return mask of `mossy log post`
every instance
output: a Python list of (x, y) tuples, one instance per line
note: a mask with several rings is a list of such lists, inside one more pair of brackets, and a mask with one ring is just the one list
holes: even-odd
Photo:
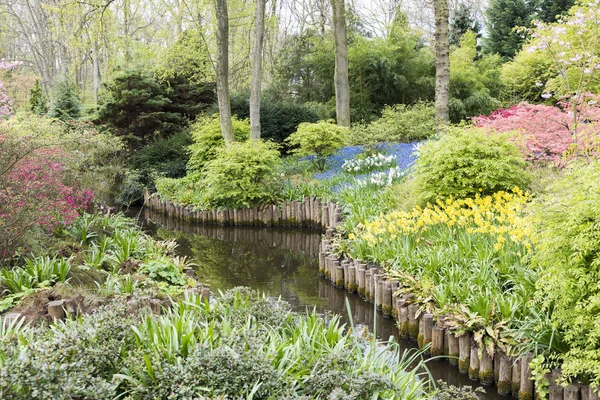
[[(419, 332), (422, 336), (421, 343), (418, 345), (421, 347), (428, 345), (432, 342), (433, 318), (433, 314), (427, 313), (422, 316), (422, 322), (423, 330)], [(426, 352), (426, 354), (431, 354), (431, 347)]]
[(496, 347), (495, 349), (494, 358), (493, 363), (494, 361), (494, 381), (496, 385), (498, 384), (499, 380), (500, 366), (502, 359), (505, 355), (505, 354), (500, 348)]
[(334, 262), (335, 268), (335, 286), (338, 287), (342, 288), (344, 284), (344, 270), (342, 266), (340, 265), (339, 261)]
[(521, 369), (520, 386), (519, 390), (518, 395), (519, 400), (533, 400), (533, 382), (531, 379), (531, 371), (530, 364), (533, 358), (533, 353), (527, 353), (521, 357)]
[(67, 300), (56, 300), (48, 303), (47, 308), (48, 314), (51, 319), (55, 321), (58, 320), (62, 320), (66, 318), (67, 312)]
[[(497, 385), (498, 389), (498, 393), (502, 395), (507, 395), (511, 394), (512, 388), (512, 361), (510, 357), (504, 355), (501, 357), (499, 357), (499, 379)], [(495, 358), (499, 356), (496, 354)]]
[(459, 359), (458, 364), (459, 368), (459, 372), (463, 374), (468, 374), (469, 370), (470, 362), (471, 349), (470, 338), (470, 333), (465, 333), (459, 337)]
[(512, 370), (512, 383), (511, 388), (512, 396), (514, 397), (518, 397), (520, 389), (521, 381), (521, 360), (519, 359), (513, 359)]
[(549, 389), (549, 400), (563, 400), (564, 398), (564, 390), (562, 386), (558, 386), (554, 385), (556, 386), (550, 386)]
[(357, 286), (356, 279), (356, 268), (353, 264), (348, 267), (348, 291), (351, 293), (355, 293), (357, 290), (358, 284)]
[(384, 275), (379, 273), (374, 274), (375, 286), (375, 301), (377, 309), (380, 310), (382, 309), (383, 299), (384, 280)]
[(392, 317), (393, 306), (392, 303), (393, 298), (392, 297), (393, 291), (392, 286), (392, 282), (388, 281), (382, 281), (383, 285), (382, 296), (382, 310), (384, 318), (388, 318)]
[(372, 276), (373, 270), (368, 268), (365, 272), (365, 299), (366, 301), (370, 301), (372, 294), (371, 281), (372, 283)]
[(212, 224), (224, 226), (283, 226), (321, 229), (334, 228), (341, 223), (341, 209), (336, 203), (323, 203), (313, 196), (306, 197), (301, 201), (296, 200), (282, 205), (269, 205), (253, 208), (198, 211), (191, 206), (178, 205), (168, 200), (161, 200), (159, 196), (150, 194), (148, 190), (144, 191), (144, 204), (151, 210), (165, 214), (174, 219), (183, 221), (194, 222), (208, 225)]
[(587, 387), (582, 388), (581, 393), (582, 400), (600, 400), (600, 394), (597, 389), (595, 389), (590, 386), (585, 386)]
[[(419, 348), (423, 347), (424, 331), (425, 331), (424, 322), (424, 321), (422, 314), (418, 320), (418, 328), (417, 343)], [(425, 353), (428, 354), (428, 352)]]
[(406, 306), (401, 306), (399, 310), (399, 321), (398, 319), (399, 333), (400, 337), (404, 339), (409, 339), (409, 308)]
[(494, 367), (493, 360), (490, 356), (486, 348), (484, 348), (481, 356), (479, 370), (479, 379), (481, 384), (485, 386), (491, 386), (494, 382)]
[(432, 327), (431, 348), (431, 356), (439, 356), (443, 355), (445, 329), (437, 326)]
[(343, 284), (341, 287), (345, 289), (348, 289), (349, 281), (348, 270), (350, 263), (350, 261), (348, 260), (343, 260), (341, 264), (343, 268), (343, 275), (344, 273), (343, 280)]
[(414, 341), (418, 339), (419, 329), (419, 321), (416, 316), (419, 308), (419, 304), (410, 304), (408, 307), (408, 329), (409, 339)]
[(580, 390), (580, 389), (577, 385), (573, 384), (569, 384), (568, 386), (564, 387), (564, 400), (579, 400)]
[(470, 350), (470, 362), (469, 366), (468, 375), (469, 379), (475, 381), (479, 380), (480, 363), (479, 354), (478, 356), (479, 348), (476, 346), (472, 346)]
[(360, 263), (358, 267), (356, 274), (357, 278), (357, 283), (358, 287), (357, 288), (358, 293), (363, 299), (365, 296), (365, 279), (366, 269), (365, 264)]
[(448, 360), (451, 365), (458, 365), (459, 351), (459, 338), (455, 334), (451, 332), (447, 332), (448, 349), (448, 354), (449, 358)]

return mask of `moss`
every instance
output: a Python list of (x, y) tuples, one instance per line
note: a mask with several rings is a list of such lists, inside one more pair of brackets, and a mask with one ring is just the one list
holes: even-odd
[(383, 305), (382, 307), (383, 315), (388, 317), (391, 316), (392, 311), (392, 307), (387, 305)]
[(525, 392), (519, 391), (518, 395), (518, 399), (521, 400), (533, 400), (533, 393), (531, 392)]
[(422, 347), (424, 345), (423, 340), (423, 335), (419, 333), (417, 336), (417, 339), (418, 347)]
[(360, 288), (362, 287), (358, 287), (358, 294), (363, 297), (365, 296), (365, 291), (364, 287)]
[(400, 337), (404, 338), (408, 338), (409, 336), (409, 332), (408, 323), (407, 321), (405, 322), (400, 324), (399, 329), (399, 333)]
[(518, 395), (520, 387), (520, 383), (518, 382), (512, 382), (511, 385), (511, 392), (514, 397), (518, 397)]
[(338, 279), (335, 281), (335, 285), (340, 288), (344, 286), (344, 280), (342, 279)]
[(498, 393), (503, 395), (510, 394), (512, 389), (512, 384), (509, 380), (508, 382), (504, 381), (499, 381), (497, 385), (498, 387)]
[(469, 379), (476, 381), (479, 379), (479, 369), (471, 368), (469, 368), (468, 371), (468, 375)]
[(470, 363), (470, 359), (465, 359), (467, 360), (459, 360), (458, 363), (459, 371), (464, 374), (465, 374), (468, 372)]
[(367, 291), (366, 288), (364, 293), (366, 294), (364, 294), (367, 301), (369, 301), (371, 296), (369, 291)]
[(355, 292), (357, 289), (357, 285), (355, 284), (349, 284), (348, 286), (348, 290), (351, 292)]
[(418, 339), (418, 335), (419, 329), (418, 323), (415, 322), (415, 323), (408, 322), (408, 328), (409, 338), (413, 340), (417, 340)]
[(398, 319), (398, 309), (395, 307), (393, 307), (392, 310), (392, 316), (394, 319)]
[(444, 355), (449, 355), (449, 347), (446, 345), (444, 345), (443, 352)]
[(491, 386), (494, 382), (494, 374), (493, 370), (490, 370), (486, 371), (480, 371), (479, 374), (479, 379), (481, 384), (487, 386)]
[(443, 355), (442, 351), (441, 351), (437, 349), (431, 349), (431, 356), (439, 356)]

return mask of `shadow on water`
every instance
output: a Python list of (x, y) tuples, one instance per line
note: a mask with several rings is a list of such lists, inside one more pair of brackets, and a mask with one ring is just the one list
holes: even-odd
[[(333, 313), (341, 315), (344, 321), (348, 322), (347, 297), (355, 325), (368, 327), (372, 333), (374, 319), (377, 337), (386, 340), (392, 337), (404, 348), (415, 348), (417, 344), (400, 340), (393, 320), (383, 318), (383, 313), (374, 311), (373, 304), (365, 302), (358, 296), (332, 286), (328, 281), (318, 276), (318, 255), (321, 233), (317, 231), (268, 228), (206, 226), (177, 221), (145, 209), (139, 216), (146, 229), (159, 240), (174, 239), (179, 244), (178, 253), (190, 257), (197, 265), (196, 270), (200, 281), (211, 286), (215, 290), (225, 290), (238, 286), (247, 286), (265, 293), (269, 296), (282, 298), (290, 304), (294, 310), (302, 312), (308, 308), (315, 308), (319, 313), (326, 314)], [(449, 365), (446, 361), (431, 360), (427, 366), (435, 380), (441, 379), (455, 386), (478, 386), (477, 382), (470, 381), (467, 376), (459, 373), (457, 368)], [(488, 393), (479, 395), (481, 399), (490, 400), (504, 398), (496, 393), (496, 387), (491, 387)]]

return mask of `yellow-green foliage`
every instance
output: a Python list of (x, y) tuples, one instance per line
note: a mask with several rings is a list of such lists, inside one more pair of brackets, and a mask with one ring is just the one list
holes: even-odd
[[(188, 163), (188, 171), (200, 171), (204, 169), (206, 163), (214, 159), (219, 149), (224, 146), (224, 140), (222, 135), (220, 123), (218, 114), (211, 117), (205, 116), (199, 117), (192, 127), (191, 132), (194, 143), (189, 146), (190, 155), (190, 159)], [(235, 115), (232, 119), (233, 128), (236, 140), (243, 141), (248, 139), (250, 132), (249, 120), (239, 120)]]
[(259, 203), (272, 202), (277, 192), (275, 172), (282, 165), (277, 145), (271, 142), (265, 142), (257, 140), (244, 142), (231, 144), (218, 150), (216, 158), (205, 165), (205, 174), (204, 183), (206, 187), (206, 203), (215, 207), (226, 207), (235, 208), (251, 206)]
[(597, 339), (600, 335), (600, 299), (598, 287), (600, 280), (600, 171), (600, 163), (594, 162), (588, 165), (574, 165), (567, 170), (564, 177), (556, 181), (547, 194), (543, 195), (537, 206), (535, 223), (538, 233), (537, 251), (532, 261), (543, 269), (538, 282), (538, 295), (547, 307), (553, 307), (552, 321), (563, 332), (564, 340), (570, 349), (564, 356), (563, 373), (572, 376), (584, 374), (596, 383), (600, 383), (600, 345)]
[(527, 188), (531, 177), (525, 169), (526, 164), (517, 146), (503, 137), (496, 135), (489, 135), (481, 130), (470, 128), (456, 128), (436, 141), (429, 141), (420, 148), (420, 155), (415, 164), (415, 190), (417, 198), (423, 203), (437, 199), (473, 197), (477, 194), (488, 195), (500, 191), (508, 191), (515, 187)]
[(289, 145), (295, 147), (294, 152), (301, 156), (313, 156), (312, 160), (316, 167), (321, 171), (325, 170), (326, 157), (334, 154), (336, 150), (347, 144), (349, 140), (349, 129), (338, 126), (333, 123), (325, 121), (321, 121), (317, 123), (301, 123), (296, 131), (285, 140)]
[(501, 69), (501, 79), (505, 86), (506, 93), (506, 97), (510, 98), (516, 102), (524, 100), (531, 101), (539, 101), (545, 90), (545, 84), (556, 75), (552, 67), (552, 60), (549, 54), (541, 52), (535, 52), (521, 51), (512, 61), (503, 65)]

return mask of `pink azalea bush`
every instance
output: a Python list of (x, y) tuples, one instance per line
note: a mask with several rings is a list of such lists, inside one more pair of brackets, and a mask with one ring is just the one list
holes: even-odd
[[(0, 79), (0, 117), (7, 116), (11, 115), (11, 101), (6, 92), (5, 86), (2, 80)], [(7, 71), (10, 71), (23, 63), (15, 61), (10, 62), (0, 58), (0, 77)]]
[(26, 233), (37, 228), (51, 234), (57, 227), (68, 225), (84, 210), (88, 209), (94, 196), (89, 190), (82, 190), (77, 187), (65, 184), (66, 171), (65, 162), (69, 156), (61, 147), (45, 145), (26, 137), (17, 138), (9, 136), (0, 131), (0, 259), (10, 257)]
[(559, 166), (564, 166), (567, 161), (578, 156), (592, 156), (598, 153), (600, 134), (600, 118), (599, 95), (585, 94), (576, 105), (576, 110), (574, 114), (570, 99), (565, 99), (557, 106), (523, 103), (512, 106), (507, 109), (500, 109), (488, 116), (480, 116), (472, 119), (475, 126), (488, 129), (493, 132), (505, 133), (514, 132), (513, 138), (519, 145), (528, 160), (536, 162), (550, 161)]

